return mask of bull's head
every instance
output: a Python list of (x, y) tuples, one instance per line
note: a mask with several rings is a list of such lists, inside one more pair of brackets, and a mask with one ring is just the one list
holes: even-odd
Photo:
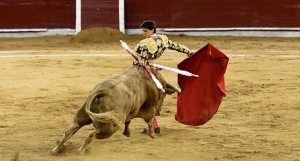
[(160, 82), (162, 84), (165, 91), (165, 93), (160, 92), (159, 97), (159, 102), (157, 107), (156, 108), (156, 115), (159, 116), (161, 111), (161, 107), (163, 103), (164, 99), (166, 95), (166, 94), (170, 95), (176, 92), (180, 92), (181, 91), (172, 85), (168, 83), (167, 82), (163, 77), (155, 68), (151, 68), (151, 71)]

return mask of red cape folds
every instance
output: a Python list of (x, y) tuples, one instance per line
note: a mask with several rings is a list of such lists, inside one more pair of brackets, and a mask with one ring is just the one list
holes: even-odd
[(226, 92), (225, 85), (224, 76), (227, 66), (229, 59), (228, 57), (212, 45), (208, 43), (207, 45), (200, 49), (191, 57), (184, 60), (177, 65), (179, 69), (188, 71), (194, 74), (200, 75), (197, 77), (189, 77), (181, 75), (178, 75), (178, 83), (182, 91), (178, 94), (177, 103), (177, 112), (174, 118), (179, 122), (188, 125), (193, 125), (195, 126), (202, 125), (209, 121), (218, 110), (223, 97), (226, 96)]

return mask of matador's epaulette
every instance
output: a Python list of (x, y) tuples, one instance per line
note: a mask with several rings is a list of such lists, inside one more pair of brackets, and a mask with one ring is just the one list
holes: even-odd
[(155, 41), (155, 40), (152, 39), (152, 38), (149, 38), (145, 39), (139, 42), (138, 46), (142, 47), (146, 46), (147, 47), (149, 52), (152, 54), (154, 54), (157, 50), (157, 45)]

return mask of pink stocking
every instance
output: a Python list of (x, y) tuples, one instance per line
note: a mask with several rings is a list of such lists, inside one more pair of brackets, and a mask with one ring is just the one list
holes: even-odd
[(154, 116), (153, 121), (153, 127), (154, 129), (158, 128), (158, 124), (157, 121), (156, 116)]

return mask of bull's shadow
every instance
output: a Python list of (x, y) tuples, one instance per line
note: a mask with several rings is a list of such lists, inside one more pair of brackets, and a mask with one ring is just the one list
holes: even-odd
[(64, 143), (74, 135), (81, 127), (93, 123), (96, 130), (89, 135), (82, 146), (78, 150), (79, 154), (84, 154), (86, 150), (86, 147), (94, 138), (99, 139), (104, 139), (109, 137), (119, 130), (122, 129), (124, 124), (125, 126), (123, 134), (129, 138), (130, 134), (129, 125), (132, 118), (143, 118), (148, 125), (148, 135), (152, 138), (154, 138), (154, 130), (152, 124), (153, 118), (155, 115), (159, 115), (166, 94), (172, 94), (177, 90), (174, 87), (166, 82), (160, 73), (153, 68), (148, 67), (163, 86), (166, 92), (165, 93), (158, 89), (149, 75), (141, 65), (133, 65), (122, 73), (113, 76), (101, 82), (95, 86), (81, 107), (76, 112), (73, 123), (70, 127), (64, 134), (57, 146), (51, 151), (51, 154), (56, 155), (63, 152), (65, 147)]

